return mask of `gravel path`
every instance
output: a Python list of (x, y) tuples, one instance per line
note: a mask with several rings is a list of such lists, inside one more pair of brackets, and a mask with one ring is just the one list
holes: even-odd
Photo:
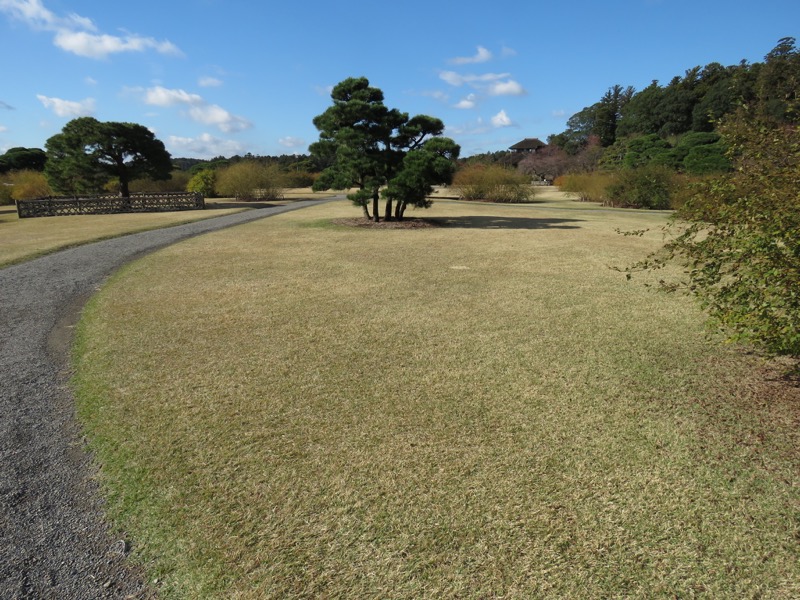
[(68, 373), (68, 352), (72, 339), (72, 328), (84, 303), (111, 273), (130, 260), (189, 237), (319, 203), (322, 201), (301, 201), (285, 206), (257, 209), (183, 225), (126, 236), (71, 249), (0, 270), (0, 599), (48, 598), (69, 599), (119, 598), (152, 598), (154, 594), (140, 573), (126, 561), (128, 542), (111, 537), (93, 475), (93, 467), (74, 417), (74, 401), (66, 385)]

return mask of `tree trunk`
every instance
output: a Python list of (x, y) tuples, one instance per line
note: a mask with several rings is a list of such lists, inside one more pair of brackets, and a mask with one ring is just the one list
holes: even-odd
[(399, 200), (395, 206), (395, 211), (394, 209), (395, 215), (394, 214), (395, 220), (399, 221), (402, 220), (402, 208), (403, 202)]
[(373, 216), (374, 222), (378, 223), (380, 219), (379, 212), (379, 191), (376, 189), (373, 194)]
[(120, 195), (122, 198), (122, 210), (125, 212), (131, 212), (132, 209), (128, 181), (125, 179), (120, 179)]
[(361, 205), (364, 216), (367, 220), (368, 220), (372, 219), (369, 213), (368, 207), (366, 203), (361, 204)]
[(384, 220), (389, 222), (392, 218), (392, 199), (388, 197), (387, 196), (385, 207), (385, 211)]

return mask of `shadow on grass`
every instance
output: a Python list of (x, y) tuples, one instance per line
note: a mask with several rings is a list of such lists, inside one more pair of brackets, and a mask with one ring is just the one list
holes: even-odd
[(583, 221), (579, 219), (559, 218), (538, 218), (479, 216), (465, 216), (459, 217), (436, 219), (430, 219), (440, 225), (447, 227), (493, 229), (525, 229), (529, 230), (548, 229), (576, 229), (581, 226), (575, 224)]

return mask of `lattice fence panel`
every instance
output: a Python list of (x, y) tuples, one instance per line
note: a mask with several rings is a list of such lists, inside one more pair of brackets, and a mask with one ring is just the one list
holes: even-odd
[(184, 193), (152, 194), (133, 194), (128, 198), (123, 198), (116, 195), (101, 195), (81, 198), (69, 197), (47, 198), (17, 201), (17, 210), (19, 218), (51, 216), (145, 212), (158, 212), (205, 209), (204, 197), (194, 191)]

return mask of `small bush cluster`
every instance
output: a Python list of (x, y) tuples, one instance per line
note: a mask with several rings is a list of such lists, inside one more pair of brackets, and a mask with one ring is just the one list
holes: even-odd
[(190, 192), (196, 192), (201, 194), (206, 198), (215, 196), (216, 194), (215, 186), (216, 182), (216, 171), (210, 168), (197, 171), (192, 176), (187, 185), (186, 190)]
[[(129, 183), (129, 191), (132, 193), (159, 193), (182, 192), (187, 190), (187, 186), (190, 176), (188, 172), (179, 170), (173, 170), (171, 174), (171, 178), (166, 180), (156, 180), (143, 178), (134, 180)], [(113, 191), (118, 191), (118, 184), (112, 182)]]
[(284, 173), (284, 183), (287, 188), (303, 188), (312, 187), (316, 179), (317, 175), (308, 171), (298, 170), (295, 170)]
[(555, 184), (563, 191), (575, 194), (580, 201), (598, 202), (606, 206), (625, 208), (636, 208), (660, 210), (677, 208), (683, 205), (691, 193), (692, 182), (697, 179), (679, 175), (668, 167), (657, 165), (650, 165), (639, 168), (623, 169), (611, 172), (596, 171), (589, 173), (570, 174), (557, 178)]
[(482, 200), (501, 203), (523, 203), (533, 201), (535, 190), (530, 184), (530, 177), (499, 165), (472, 164), (463, 168), (456, 173), (453, 182), (453, 186), (458, 189), (461, 197), (466, 200)]
[(554, 181), (554, 185), (558, 186), (561, 191), (568, 192), (576, 195), (579, 201), (586, 202), (594, 202), (607, 203), (609, 199), (607, 193), (607, 188), (615, 181), (615, 177), (613, 173), (594, 171), (596, 172), (576, 173), (560, 176)]
[(12, 188), (11, 184), (4, 179), (0, 180), (0, 206), (13, 204), (14, 202), (12, 195)]
[(4, 205), (13, 204), (15, 200), (25, 200), (50, 196), (54, 194), (44, 174), (38, 171), (25, 169), (25, 170), (12, 171), (4, 175), (0, 181), (0, 205)]
[(675, 173), (669, 167), (654, 165), (649, 165), (635, 169), (624, 169), (618, 172), (614, 182), (607, 187), (608, 204), (616, 207), (653, 209), (662, 210), (671, 208), (671, 197), (677, 185)]
[(274, 200), (282, 198), (285, 185), (285, 175), (277, 165), (265, 165), (255, 161), (242, 161), (217, 172), (215, 188), (219, 195), (245, 201), (268, 200)]

